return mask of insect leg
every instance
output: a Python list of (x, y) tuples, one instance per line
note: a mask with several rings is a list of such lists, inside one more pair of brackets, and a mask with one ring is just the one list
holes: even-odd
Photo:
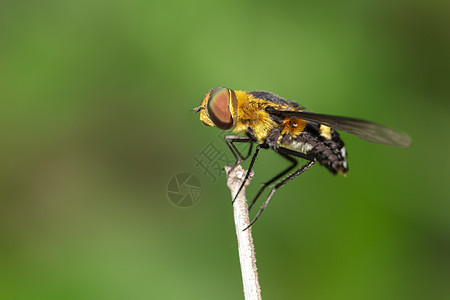
[(316, 162), (315, 158), (304, 165), (295, 172), (280, 182), (280, 183), (276, 184), (270, 193), (268, 197), (254, 218), (251, 222), (244, 230), (248, 229), (251, 226), (255, 223), (262, 213), (267, 206), (269, 202), (276, 190), (283, 186), (287, 183), (307, 170)]
[(234, 202), (241, 191), (251, 172), (257, 156), (261, 148), (268, 148), (268, 146), (264, 144), (258, 144), (254, 153), (251, 161), (247, 172), (245, 178), (242, 183), (237, 193), (233, 199), (232, 203), (234, 203)]
[(249, 149), (248, 153), (247, 154), (244, 158), (244, 162), (247, 158), (248, 159), (252, 152), (254, 143), (251, 143)]
[(269, 185), (283, 176), (297, 166), (298, 162), (297, 160), (293, 158), (289, 155), (282, 152), (276, 152), (286, 159), (290, 161), (292, 164), (288, 167), (268, 181), (264, 183), (252, 201), (248, 208), (249, 212), (259, 197), (263, 192)]
[(301, 152), (293, 150), (287, 148), (283, 148), (281, 147), (279, 148), (278, 148), (277, 152), (283, 153), (285, 154), (294, 156), (308, 160), (314, 160), (315, 158), (311, 155), (305, 154)]
[(293, 164), (288, 168), (281, 172), (269, 181), (265, 182), (249, 206), (249, 211), (255, 203), (259, 197), (267, 187), (269, 185), (275, 181), (283, 176), (298, 164), (298, 162), (294, 159), (291, 157), (294, 156), (299, 157), (308, 160), (315, 160), (312, 156), (293, 150), (281, 147), (277, 149), (274, 149), (276, 152), (292, 162)]
[[(229, 136), (225, 136), (224, 138), (227, 145), (231, 151), (236, 160), (235, 164), (231, 167), (231, 171), (232, 170), (243, 161), (247, 159), (250, 155), (253, 147), (253, 144), (254, 140), (253, 139), (249, 137)], [(246, 143), (250, 143), (250, 147), (247, 156), (244, 157), (234, 144), (235, 142)]]

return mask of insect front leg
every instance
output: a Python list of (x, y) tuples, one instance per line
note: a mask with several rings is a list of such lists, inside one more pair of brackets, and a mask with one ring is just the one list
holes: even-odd
[(260, 149), (263, 148), (263, 149), (267, 149), (269, 147), (265, 144), (258, 144), (254, 153), (251, 161), (247, 172), (245, 177), (237, 193), (232, 202), (233, 204), (234, 202), (244, 186), (250, 174), (253, 169), (253, 167)]
[[(249, 137), (229, 136), (225, 136), (224, 138), (226, 143), (236, 160), (236, 161), (233, 165), (230, 171), (232, 170), (238, 165), (247, 159), (250, 155), (252, 151), (253, 147), (254, 139), (253, 139)], [(245, 157), (242, 154), (237, 148), (234, 144), (235, 142), (244, 143), (250, 143), (249, 151)]]

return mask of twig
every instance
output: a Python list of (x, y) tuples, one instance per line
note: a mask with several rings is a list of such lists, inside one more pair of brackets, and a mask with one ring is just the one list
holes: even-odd
[[(261, 299), (261, 289), (259, 284), (253, 240), (251, 233), (251, 227), (245, 230), (250, 223), (249, 219), (247, 202), (245, 195), (245, 187), (249, 184), (253, 174), (250, 174), (249, 178), (234, 203), (233, 207), (236, 233), (238, 242), (238, 249), (243, 283), (244, 295), (246, 300)], [(239, 164), (232, 172), (229, 172), (231, 167), (224, 167), (227, 174), (227, 184), (230, 189), (233, 200), (245, 177), (246, 171), (245, 172)]]

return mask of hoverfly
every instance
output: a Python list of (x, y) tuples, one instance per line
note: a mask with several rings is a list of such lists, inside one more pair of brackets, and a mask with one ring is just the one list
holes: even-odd
[[(303, 110), (303, 107), (295, 102), (265, 91), (254, 91), (248, 92), (220, 87), (209, 90), (200, 105), (193, 110), (200, 113), (200, 119), (204, 125), (231, 131), (244, 136), (237, 136), (231, 135), (225, 136), (225, 141), (237, 161), (232, 168), (249, 158), (254, 144), (258, 144), (252, 157), (247, 174), (235, 198), (239, 194), (253, 167), (260, 149), (271, 149), (291, 162), (291, 166), (281, 172), (271, 179), (264, 183), (249, 206), (249, 211), (264, 190), (271, 184), (285, 175), (298, 165), (295, 157), (306, 159), (307, 163), (283, 179), (273, 187), (267, 198), (249, 226), (253, 225), (267, 206), (275, 191), (307, 170), (317, 162), (324, 166), (333, 174), (340, 173), (345, 175), (348, 170), (345, 146), (336, 130), (344, 131), (370, 142), (404, 147), (409, 146), (411, 141), (408, 135), (378, 124), (358, 119), (314, 113)], [(249, 153), (244, 157), (233, 143), (250, 143)]]

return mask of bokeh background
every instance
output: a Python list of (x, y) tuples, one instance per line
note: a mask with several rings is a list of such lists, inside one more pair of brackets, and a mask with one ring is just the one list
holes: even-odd
[[(0, 299), (242, 299), (242, 288), (229, 192), (223, 173), (214, 181), (194, 160), (211, 143), (225, 154), (227, 150), (217, 129), (203, 126), (193, 111), (208, 90), (219, 85), (241, 90), (267, 90), (301, 103), (311, 111), (369, 119), (408, 132), (414, 141), (409, 149), (370, 144), (342, 132), (350, 158), (348, 178), (330, 175), (325, 168), (317, 166), (274, 195), (271, 204), (253, 229), (262, 291), (264, 299), (450, 299), (450, 204), (449, 189), (450, 46), (449, 3), (444, 1), (262, 1), (52, 1), (1, 1), (0, 5)], [(199, 201), (189, 209), (179, 209), (168, 201), (166, 190), (169, 180), (179, 172), (191, 172), (201, 181), (203, 192)], [(287, 163), (267, 150), (258, 159), (249, 195), (254, 195), (258, 185)]]

